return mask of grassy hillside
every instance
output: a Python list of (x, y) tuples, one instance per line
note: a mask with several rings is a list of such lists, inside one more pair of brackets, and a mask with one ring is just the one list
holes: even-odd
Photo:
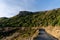
[(43, 26), (49, 26), (47, 25), (56, 26), (60, 26), (60, 8), (56, 9), (55, 9), (47, 11), (34, 12), (24, 11), (20, 11), (18, 15), (17, 13), (17, 15), (10, 18), (5, 18), (7, 17), (0, 18), (0, 27), (30, 27)]
[[(21, 37), (24, 38), (24, 37), (29, 37), (30, 38), (30, 36), (33, 36), (33, 34), (36, 32), (36, 29), (35, 29), (36, 27), (41, 27), (44, 26), (44, 27), (52, 26), (53, 27), (53, 26), (60, 26), (60, 8), (57, 9), (49, 10), (48, 11), (38, 11), (38, 12), (21, 11), (19, 12), (20, 13), (10, 18), (7, 18), (7, 17), (2, 17), (2, 18), (0, 18), (0, 39), (4, 40), (4, 39), (11, 39), (11, 40), (15, 40), (16, 39), (16, 40), (20, 40), (19, 38), (21, 38)], [(32, 27), (35, 27), (33, 30)], [(51, 30), (51, 29), (50, 29)], [(21, 39), (22, 40), (22, 39)], [(24, 39), (23, 39), (24, 40)]]

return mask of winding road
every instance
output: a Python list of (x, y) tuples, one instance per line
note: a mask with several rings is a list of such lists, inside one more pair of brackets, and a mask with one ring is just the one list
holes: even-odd
[(51, 35), (46, 32), (45, 29), (39, 29), (39, 32), (37, 37), (33, 39), (36, 40), (58, 40), (58, 39)]

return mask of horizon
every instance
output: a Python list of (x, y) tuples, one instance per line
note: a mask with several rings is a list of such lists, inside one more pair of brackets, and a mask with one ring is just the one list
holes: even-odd
[(33, 12), (42, 11), (50, 10), (58, 8), (60, 8), (60, 0), (44, 0), (46, 1), (42, 0), (36, 0), (38, 1), (34, 0), (0, 0), (0, 17), (11, 17), (18, 14), (20, 10), (21, 11), (29, 11)]

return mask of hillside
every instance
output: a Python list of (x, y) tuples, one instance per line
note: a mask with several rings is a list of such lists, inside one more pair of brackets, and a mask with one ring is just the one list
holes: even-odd
[[(46, 28), (46, 27), (52, 26), (52, 28), (56, 26), (57, 27), (57, 26), (60, 26), (60, 8), (57, 9), (53, 9), (53, 10), (47, 10), (47, 11), (38, 11), (38, 12), (21, 11), (19, 12), (20, 13), (12, 17), (8, 18), (7, 17), (2, 17), (2, 18), (0, 18), (0, 39), (4, 40), (4, 39), (9, 40), (10, 39), (10, 40), (19, 40), (19, 38), (21, 38), (21, 40), (24, 40), (24, 39), (22, 39), (22, 38), (24, 38), (27, 39), (27, 36), (29, 38), (32, 37), (32, 35), (34, 35), (35, 32), (36, 32), (37, 28), (39, 28), (39, 27), (45, 27)], [(55, 31), (56, 29), (52, 31)], [(49, 31), (49, 34), (51, 30)], [(56, 38), (59, 38), (60, 36)], [(52, 32), (54, 34), (55, 32), (54, 33)], [(23, 37), (21, 38), (21, 37)], [(47, 29), (46, 29), (47, 30)], [(49, 29), (48, 30), (49, 30)], [(8, 38), (8, 39), (7, 39)]]
[(7, 26), (12, 27), (31, 27), (44, 26), (49, 26), (47, 25), (56, 26), (60, 26), (60, 8), (56, 9), (55, 9), (47, 11), (34, 12), (22, 11), (18, 12), (20, 13), (18, 14), (17, 15), (10, 18), (4, 18), (6, 17), (0, 18), (0, 27), (9, 27)]

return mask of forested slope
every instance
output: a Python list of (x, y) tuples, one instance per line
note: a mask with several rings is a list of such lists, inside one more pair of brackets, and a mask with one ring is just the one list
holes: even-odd
[(7, 17), (0, 18), (0, 27), (32, 27), (43, 26), (47, 26), (51, 25), (52, 26), (60, 26), (60, 8), (56, 9), (45, 11), (32, 12), (26, 11), (20, 11), (19, 14), (16, 15), (10, 18), (5, 18)]

